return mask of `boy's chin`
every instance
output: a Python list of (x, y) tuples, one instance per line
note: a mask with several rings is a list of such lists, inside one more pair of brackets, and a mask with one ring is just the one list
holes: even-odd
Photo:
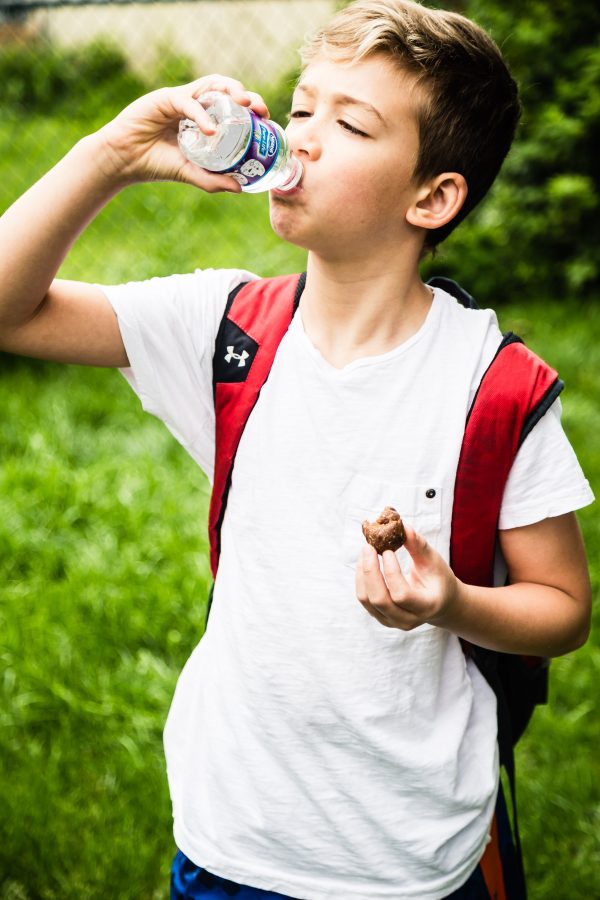
[(287, 242), (306, 249), (310, 249), (308, 236), (300, 233), (300, 229), (295, 224), (288, 215), (285, 214), (285, 210), (281, 210), (271, 205), (270, 210), (270, 221), (271, 227), (275, 234), (281, 239)]

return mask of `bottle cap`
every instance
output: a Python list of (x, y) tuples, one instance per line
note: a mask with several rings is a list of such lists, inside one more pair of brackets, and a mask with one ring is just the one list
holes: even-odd
[(301, 162), (295, 157), (291, 156), (289, 160), (290, 178), (283, 184), (276, 188), (281, 191), (285, 191), (290, 190), (298, 184), (303, 174), (303, 168)]

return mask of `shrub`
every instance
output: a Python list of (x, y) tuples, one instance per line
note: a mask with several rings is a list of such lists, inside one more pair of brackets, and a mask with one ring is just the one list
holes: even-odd
[(0, 109), (3, 113), (32, 114), (63, 114), (83, 118), (92, 118), (101, 110), (120, 109), (146, 90), (145, 82), (130, 70), (126, 57), (116, 45), (104, 39), (98, 39), (85, 46), (72, 49), (58, 48), (38, 39), (28, 42), (15, 41), (3, 45), (0, 57), (0, 78), (3, 88), (0, 98)]
[(578, 3), (576, 9), (566, 0), (557, 0), (552, 4), (539, 0), (523, 4), (514, 0), (468, 0), (450, 5), (483, 25), (499, 43), (520, 85), (524, 107), (523, 121), (514, 146), (492, 193), (440, 250), (438, 258), (425, 264), (426, 273), (434, 270), (457, 278), (484, 302), (492, 304), (525, 291), (547, 298), (594, 293), (600, 289), (600, 228), (596, 211), (600, 193), (600, 163), (597, 149), (600, 136), (600, 48), (595, 40), (600, 28), (600, 6), (591, 2)]

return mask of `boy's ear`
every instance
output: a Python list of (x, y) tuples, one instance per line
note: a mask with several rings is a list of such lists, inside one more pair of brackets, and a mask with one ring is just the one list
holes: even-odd
[(418, 189), (415, 201), (407, 210), (406, 218), (409, 223), (418, 227), (428, 229), (436, 229), (442, 227), (454, 218), (462, 207), (467, 197), (468, 189), (465, 177), (458, 173), (444, 173), (424, 184)]

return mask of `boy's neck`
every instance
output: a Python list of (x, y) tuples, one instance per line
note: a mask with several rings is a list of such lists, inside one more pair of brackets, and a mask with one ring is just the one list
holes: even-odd
[(315, 347), (333, 367), (342, 368), (356, 359), (383, 354), (402, 344), (416, 333), (424, 322), (432, 302), (432, 292), (422, 281), (412, 260), (405, 265), (397, 259), (387, 268), (376, 268), (361, 260), (331, 263), (309, 252), (306, 285), (300, 304), (300, 313), (305, 332)]

